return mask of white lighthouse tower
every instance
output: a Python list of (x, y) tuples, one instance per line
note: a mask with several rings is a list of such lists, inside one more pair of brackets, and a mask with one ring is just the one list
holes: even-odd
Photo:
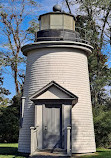
[(47, 13), (39, 16), (39, 21), (40, 29), (37, 33), (37, 37), (35, 42), (31, 44), (26, 45), (22, 47), (22, 51), (25, 56), (27, 56), (27, 62), (25, 82), (23, 91), (22, 104), (22, 126), (19, 133), (19, 152), (30, 153), (32, 154), (36, 151), (42, 151), (47, 150), (53, 152), (56, 150), (60, 151), (63, 150), (68, 154), (75, 153), (83, 153), (94, 152), (96, 151), (95, 144), (95, 140), (93, 123), (92, 110), (90, 88), (89, 80), (88, 65), (87, 57), (92, 51), (92, 46), (88, 44), (88, 41), (81, 39), (78, 32), (75, 31), (75, 20), (73, 15), (61, 11), (61, 7), (57, 5), (53, 7), (53, 12)]

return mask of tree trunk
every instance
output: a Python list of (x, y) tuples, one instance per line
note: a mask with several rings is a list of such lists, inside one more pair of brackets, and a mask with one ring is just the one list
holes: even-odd
[(19, 90), (18, 82), (17, 75), (17, 67), (16, 65), (14, 72), (14, 77), (16, 89), (16, 93), (19, 94), (20, 93)]

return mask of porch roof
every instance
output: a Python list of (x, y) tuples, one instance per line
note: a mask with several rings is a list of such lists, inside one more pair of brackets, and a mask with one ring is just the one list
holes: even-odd
[(46, 85), (32, 95), (29, 99), (34, 102), (38, 100), (54, 100), (52, 99), (57, 100), (69, 100), (73, 102), (72, 104), (75, 105), (77, 103), (78, 99), (78, 97), (71, 92), (66, 89), (54, 81), (52, 81)]

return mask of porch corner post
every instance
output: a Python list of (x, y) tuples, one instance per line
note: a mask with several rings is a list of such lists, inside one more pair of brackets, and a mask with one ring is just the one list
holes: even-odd
[(32, 155), (34, 151), (34, 136), (33, 138), (34, 127), (30, 127), (31, 133), (30, 148), (30, 154)]
[(26, 97), (21, 97), (21, 101), (20, 112), (20, 128), (22, 128), (23, 121), (24, 113), (24, 109)]
[(70, 156), (71, 156), (71, 127), (67, 127), (67, 155)]
[(23, 119), (24, 109), (24, 108), (26, 97), (21, 97), (22, 101), (22, 117)]

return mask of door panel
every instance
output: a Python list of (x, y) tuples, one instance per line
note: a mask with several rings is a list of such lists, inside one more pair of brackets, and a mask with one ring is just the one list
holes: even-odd
[(49, 106), (51, 105), (46, 105), (45, 107), (44, 105), (43, 112), (43, 148), (50, 148), (48, 149), (56, 148), (60, 148), (61, 146), (61, 131), (62, 123), (60, 118), (61, 116), (61, 107), (56, 105), (54, 106), (55, 105)]

